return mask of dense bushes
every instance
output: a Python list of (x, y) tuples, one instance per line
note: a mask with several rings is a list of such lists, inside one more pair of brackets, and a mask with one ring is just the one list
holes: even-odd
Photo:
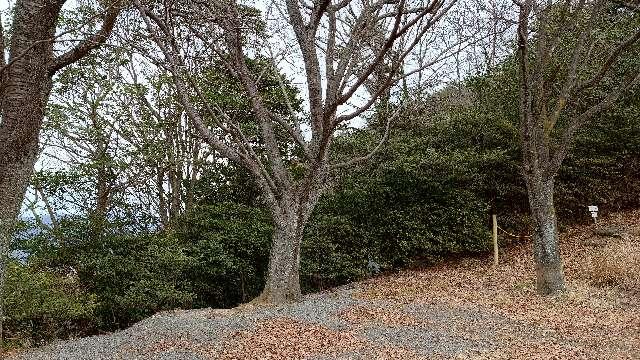
[[(586, 221), (590, 218), (585, 206), (592, 204), (599, 205), (604, 212), (640, 206), (640, 173), (634, 169), (640, 161), (640, 87), (636, 86), (618, 101), (615, 106), (601, 113), (587, 126), (579, 130), (569, 155), (565, 160), (556, 181), (556, 210), (563, 223)], [(517, 130), (518, 122), (517, 73), (512, 62), (507, 61), (494, 70), (490, 75), (470, 79), (466, 84), (468, 101), (453, 108), (448, 118), (454, 127), (464, 127), (470, 125), (469, 131), (453, 131), (447, 141), (467, 147), (480, 140), (482, 149), (507, 149), (506, 156), (500, 165), (504, 171), (500, 172), (492, 168), (487, 169), (497, 186), (509, 190), (505, 192), (496, 192), (503, 201), (498, 201), (497, 212), (506, 214), (527, 214), (528, 208), (523, 183), (520, 179), (519, 165), (521, 156)], [(484, 139), (496, 138), (494, 134), (511, 134), (499, 138), (498, 142), (485, 143)], [(479, 147), (473, 147), (472, 151), (478, 151)]]
[(88, 230), (89, 222), (84, 219), (67, 217), (62, 219), (55, 231), (31, 231), (20, 236), (15, 246), (28, 254), (25, 265), (12, 264), (5, 300), (9, 307), (7, 327), (19, 338), (37, 340), (64, 337), (126, 327), (159, 311), (178, 308), (207, 307), (230, 307), (254, 297), (261, 289), (268, 258), (271, 230), (270, 220), (264, 210), (239, 204), (222, 203), (201, 206), (165, 231), (136, 231), (132, 233), (128, 224), (110, 223), (100, 236), (94, 238)]
[[(455, 168), (458, 163), (434, 151), (417, 154), (418, 149), (409, 147), (405, 151), (417, 155), (411, 158), (397, 158), (393, 161), (385, 162), (384, 166), (361, 169), (343, 182), (335, 193), (325, 197), (317, 209), (308, 228), (303, 255), (304, 270), (311, 271), (306, 276), (320, 275), (331, 283), (342, 283), (360, 278), (366, 273), (368, 260), (372, 260), (388, 270), (408, 265), (417, 259), (431, 260), (443, 254), (483, 250), (489, 237), (484, 221), (488, 203), (464, 186), (469, 180), (466, 173), (457, 173)], [(314, 264), (314, 259), (324, 260)]]
[[(463, 86), (445, 89), (421, 104), (421, 110), (405, 114), (395, 124), (391, 138), (375, 160), (339, 174), (330, 193), (322, 197), (307, 227), (302, 248), (301, 280), (305, 292), (358, 280), (370, 274), (372, 262), (384, 269), (396, 269), (419, 261), (431, 261), (447, 254), (483, 251), (488, 246), (491, 211), (498, 213), (503, 227), (527, 233), (528, 200), (520, 173), (516, 80), (507, 63), (489, 76), (472, 79)], [(14, 248), (29, 253), (25, 264), (14, 263), (10, 268), (8, 298), (8, 328), (15, 337), (41, 339), (124, 327), (157, 311), (179, 307), (231, 307), (255, 297), (263, 287), (272, 231), (271, 220), (247, 174), (228, 164), (216, 163), (195, 184), (197, 206), (162, 231), (133, 217), (127, 222), (111, 220), (97, 235), (88, 219), (65, 217), (54, 231), (29, 232), (17, 240)], [(562, 168), (556, 186), (556, 206), (562, 223), (587, 220), (586, 204), (598, 204), (603, 211), (640, 206), (640, 90), (626, 97), (615, 109), (601, 115), (599, 121), (581, 131), (572, 152)], [(338, 159), (365, 153), (380, 137), (383, 118), (372, 118), (367, 129), (345, 134), (334, 140), (340, 151)]]
[(101, 327), (110, 329), (129, 325), (161, 310), (191, 306), (195, 295), (184, 286), (182, 273), (192, 264), (187, 249), (170, 237), (159, 234), (142, 234), (137, 236), (131, 235), (101, 237), (98, 243), (83, 244), (75, 249), (75, 263), (80, 279), (92, 293), (97, 294), (98, 304), (96, 315)]
[[(260, 208), (228, 203), (201, 204), (166, 230), (158, 233), (129, 234), (111, 229), (97, 239), (86, 236), (86, 222), (65, 220), (55, 237), (45, 232), (29, 238), (29, 263), (44, 276), (60, 269), (77, 272), (77, 283), (94, 302), (81, 319), (66, 315), (61, 318), (52, 317), (50, 323), (66, 331), (55, 334), (62, 337), (80, 333), (74, 328), (82, 328), (85, 332), (113, 329), (126, 326), (163, 309), (199, 307), (231, 307), (257, 296), (264, 285), (264, 275), (267, 267), (272, 228), (268, 212)], [(406, 265), (419, 256), (432, 257), (451, 252), (480, 249), (488, 236), (482, 222), (482, 215), (486, 205), (470, 192), (460, 192), (447, 185), (447, 178), (430, 181), (419, 175), (419, 167), (413, 170), (389, 168), (383, 176), (368, 182), (353, 178), (341, 185), (339, 191), (324, 198), (313, 216), (304, 238), (301, 274), (304, 290), (311, 291), (360, 279), (367, 276), (369, 259), (388, 269)], [(41, 290), (54, 301), (65, 301), (53, 289)], [(21, 332), (25, 323), (12, 321), (10, 326)], [(42, 304), (30, 303), (30, 312), (40, 308)], [(26, 318), (33, 319), (35, 315), (26, 311)], [(13, 312), (10, 316), (13, 320), (19, 320)]]
[(262, 289), (264, 275), (267, 268), (272, 227), (268, 213), (262, 209), (234, 203), (219, 203), (199, 206), (180, 220), (166, 235), (179, 243), (185, 248), (190, 258), (190, 265), (182, 272), (182, 280), (195, 296), (195, 306), (231, 307), (256, 297)]
[(628, 208), (640, 207), (640, 140), (640, 90), (624, 99), (624, 107), (612, 109), (601, 116), (598, 121), (581, 132), (572, 151), (566, 160), (559, 176), (558, 198), (560, 203), (559, 212), (566, 219), (584, 219), (589, 217), (583, 208), (589, 204), (597, 204), (605, 211), (613, 211)]
[(105, 227), (103, 233), (96, 237), (89, 230), (90, 222), (85, 219), (68, 217), (62, 219), (54, 231), (40, 231), (26, 238), (23, 248), (29, 255), (26, 260), (34, 271), (76, 273), (78, 281), (86, 291), (94, 296), (96, 303), (91, 315), (92, 326), (98, 329), (110, 330), (129, 325), (161, 310), (179, 307), (190, 307), (195, 297), (184, 285), (182, 274), (192, 263), (185, 248), (173, 238), (148, 231), (129, 231), (128, 224), (112, 223)]
[(83, 334), (93, 329), (93, 319), (96, 306), (96, 297), (83, 289), (78, 278), (74, 273), (58, 274), (51, 272), (45, 272), (15, 261), (8, 263), (5, 288), (4, 309), (7, 320), (4, 325), (6, 330), (5, 339), (11, 344), (26, 346), (72, 334)]

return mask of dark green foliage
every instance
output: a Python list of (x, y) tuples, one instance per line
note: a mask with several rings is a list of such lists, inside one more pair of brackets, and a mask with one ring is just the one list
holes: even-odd
[(78, 273), (81, 280), (89, 286), (89, 290), (98, 296), (99, 304), (97, 315), (103, 323), (114, 327), (125, 326), (149, 316), (158, 311), (182, 307), (189, 307), (193, 303), (194, 294), (185, 289), (181, 272), (188, 268), (191, 262), (186, 249), (169, 237), (153, 234), (134, 236), (118, 236), (102, 238), (100, 244), (87, 244), (80, 247), (76, 252), (79, 263)]
[[(527, 234), (528, 203), (520, 171), (517, 104), (512, 69), (506, 64), (491, 75), (470, 80), (463, 89), (448, 88), (425, 103), (422, 111), (404, 115), (394, 128), (392, 136), (375, 160), (343, 172), (330, 192), (322, 198), (307, 227), (302, 250), (301, 278), (304, 291), (312, 291), (365, 278), (370, 274), (369, 261), (374, 261), (387, 271), (452, 254), (483, 251), (489, 246), (490, 212), (497, 211), (502, 227)], [(63, 217), (56, 232), (23, 233), (14, 246), (29, 253), (28, 266), (20, 269), (47, 281), (36, 281), (42, 299), (18, 306), (29, 310), (10, 313), (9, 329), (23, 337), (35, 329), (38, 339), (126, 326), (157, 311), (179, 307), (231, 307), (254, 298), (262, 288), (267, 267), (272, 230), (271, 219), (247, 173), (227, 164), (217, 164), (204, 173), (196, 185), (196, 207), (163, 231), (153, 230), (148, 219), (134, 216), (111, 219), (98, 238), (91, 237), (89, 219)], [(581, 130), (570, 157), (566, 161), (557, 180), (556, 204), (562, 223), (589, 220), (585, 205), (598, 204), (604, 211), (640, 206), (640, 172), (640, 115), (637, 91), (626, 96), (620, 106), (601, 115), (596, 123)], [(380, 120), (372, 118), (369, 128), (336, 138), (340, 159), (363, 153), (380, 139)], [(69, 286), (58, 274), (67, 274), (72, 268), (78, 273), (74, 292), (59, 292), (60, 286)], [(27, 325), (40, 320), (50, 329), (67, 329), (58, 333)], [(42, 304), (46, 300), (53, 304), (70, 303), (72, 307), (64, 309)]]
[(101, 329), (112, 329), (132, 324), (158, 311), (180, 307), (191, 307), (195, 297), (186, 287), (183, 281), (182, 272), (190, 266), (192, 260), (188, 255), (187, 249), (172, 238), (159, 234), (141, 231), (137, 228), (132, 229), (126, 224), (111, 223), (99, 237), (90, 236), (90, 221), (83, 219), (65, 218), (60, 224), (58, 230), (49, 232), (42, 231), (22, 242), (20, 248), (29, 254), (27, 261), (33, 268), (45, 273), (53, 271), (72, 271), (77, 274), (78, 281), (96, 300), (95, 310), (92, 314), (92, 324)]
[(262, 209), (233, 203), (220, 203), (196, 207), (192, 212), (181, 219), (168, 236), (174, 238), (187, 249), (191, 258), (191, 266), (182, 274), (185, 282), (196, 296), (196, 306), (231, 307), (256, 297), (262, 289), (264, 276), (268, 263), (271, 234), (273, 230), (268, 212)]
[(558, 211), (567, 219), (587, 219), (588, 215), (584, 210), (585, 205), (596, 204), (606, 211), (614, 211), (622, 209), (640, 207), (640, 115), (640, 87), (636, 86), (633, 92), (627, 95), (618, 106), (605, 112), (592, 124), (581, 131), (577, 137), (573, 150), (565, 161), (559, 177), (559, 185), (557, 191), (561, 204)]
[[(489, 241), (490, 213), (497, 212), (501, 226), (514, 232), (528, 233), (528, 202), (520, 168), (521, 160), (518, 123), (518, 81), (512, 58), (487, 74), (445, 89), (425, 100), (420, 109), (405, 113), (395, 122), (390, 140), (374, 160), (345, 171), (338, 176), (331, 192), (322, 197), (307, 227), (302, 248), (301, 281), (306, 292), (358, 280), (370, 275), (370, 260), (380, 265), (383, 270), (394, 270), (420, 262), (431, 262), (447, 255), (486, 251)], [(158, 223), (125, 196), (116, 201), (106, 223), (97, 234), (89, 217), (61, 217), (59, 227), (50, 231), (24, 231), (17, 237), (13, 247), (29, 254), (25, 264), (13, 263), (9, 269), (7, 298), (9, 333), (15, 336), (37, 341), (123, 327), (161, 310), (196, 307), (233, 307), (258, 295), (264, 284), (273, 225), (249, 173), (232, 165), (219, 162), (209, 165), (194, 185), (195, 207), (164, 229), (157, 229)], [(603, 212), (640, 206), (640, 92), (638, 87), (580, 131), (556, 181), (556, 208), (562, 223), (590, 220), (586, 205), (599, 205)], [(239, 84), (224, 78), (227, 74), (213, 72), (199, 79), (215, 85), (207, 95), (238, 116), (246, 119), (247, 134), (256, 134), (246, 98), (233, 96), (240, 91)], [(61, 193), (52, 200), (62, 202), (67, 193), (92, 190), (93, 167), (80, 168), (71, 173), (38, 173), (35, 179), (46, 193)], [(367, 153), (380, 139), (385, 115), (379, 111), (367, 128), (335, 138), (336, 161)], [(286, 112), (274, 74), (269, 73), (260, 86), (274, 112)], [(266, 66), (257, 60), (251, 63), (252, 69)], [(152, 146), (145, 150), (157, 156), (159, 150)], [(287, 153), (295, 154), (293, 146)]]
[[(603, 211), (612, 211), (640, 206), (640, 198), (637, 194), (640, 187), (640, 174), (633, 165), (640, 161), (640, 141), (638, 136), (640, 129), (640, 87), (636, 86), (611, 108), (597, 115), (595, 119), (577, 133), (573, 146), (562, 166), (556, 181), (555, 205), (561, 221), (565, 223), (587, 221), (591, 218), (586, 210), (587, 205), (600, 205)], [(504, 63), (489, 75), (471, 79), (466, 85), (472, 96), (470, 103), (457, 109), (454, 122), (460, 127), (469, 126), (471, 132), (452, 131), (457, 136), (446, 141), (470, 148), (474, 151), (495, 149), (503, 152), (504, 157), (501, 161), (484, 169), (497, 188), (491, 190), (488, 182), (483, 184), (484, 188), (496, 193), (496, 211), (502, 216), (523, 218), (529, 209), (519, 168), (521, 153), (517, 131), (519, 120), (518, 114), (517, 83), (518, 79), (511, 60)], [(473, 143), (488, 137), (498, 141), (483, 142), (480, 148)], [(577, 108), (583, 104), (571, 104)]]
[(417, 144), (393, 143), (399, 147), (388, 148), (382, 156), (389, 157), (383, 165), (363, 168), (348, 177), (334, 194), (327, 195), (319, 205), (308, 228), (303, 254), (303, 274), (311, 280), (320, 275), (327, 284), (343, 283), (361, 278), (366, 274), (368, 261), (373, 260), (386, 269), (396, 269), (411, 264), (415, 259), (432, 260), (446, 254), (484, 250), (489, 236), (484, 220), (488, 205), (473, 192), (464, 189), (464, 184), (471, 180), (467, 171), (459, 166), (465, 164), (462, 159), (466, 159), (464, 154), (445, 155)]
[(195, 195), (199, 203), (206, 204), (233, 203), (240, 204), (252, 207), (260, 207), (264, 205), (261, 199), (261, 194), (250, 173), (246, 170), (233, 164), (222, 164), (218, 163), (206, 167), (203, 171), (202, 177), (195, 182)]
[[(400, 268), (411, 264), (416, 260), (433, 260), (442, 255), (461, 252), (483, 250), (488, 234), (481, 215), (487, 207), (471, 193), (465, 192), (455, 193), (446, 191), (438, 193), (438, 184), (419, 183), (423, 178), (415, 177), (409, 181), (391, 182), (382, 185), (373, 183), (360, 188), (347, 190), (331, 197), (320, 205), (316, 216), (309, 225), (303, 249), (302, 274), (307, 289), (341, 284), (361, 279), (368, 274), (368, 261), (372, 260), (388, 270)], [(414, 186), (412, 190), (400, 195), (391, 192), (405, 186)], [(429, 196), (418, 197), (422, 191), (432, 191)]]
[[(20, 334), (20, 338), (36, 340), (90, 333), (99, 330), (111, 330), (128, 326), (159, 311), (177, 308), (208, 307), (231, 307), (255, 297), (261, 289), (267, 264), (272, 228), (270, 219), (264, 209), (229, 203), (200, 206), (177, 222), (172, 228), (165, 231), (142, 231), (126, 223), (111, 222), (97, 239), (90, 236), (88, 219), (63, 218), (57, 230), (33, 232), (33, 227), (27, 227), (17, 238), (14, 247), (30, 254), (25, 260), (28, 265), (17, 265), (10, 270), (20, 270), (19, 274), (10, 278), (8, 302), (12, 310), (8, 315), (10, 331)], [(82, 295), (91, 300), (80, 315), (76, 314)], [(79, 300), (72, 300), (73, 293), (64, 293), (71, 283), (76, 285)], [(57, 273), (74, 273), (73, 280), (58, 276)], [(31, 300), (16, 303), (23, 295)], [(23, 284), (16, 284), (20, 277), (26, 278)], [(41, 335), (32, 337), (31, 331)], [(23, 287), (15, 291), (14, 285)], [(68, 303), (69, 309), (63, 308)]]

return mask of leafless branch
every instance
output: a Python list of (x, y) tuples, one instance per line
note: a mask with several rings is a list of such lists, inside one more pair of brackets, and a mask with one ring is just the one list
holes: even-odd
[[(0, 69), (4, 68), (6, 64), (5, 51), (4, 30), (4, 25), (2, 19), (2, 14), (0, 11)], [(0, 81), (0, 85), (2, 83), (1, 79)]]
[(370, 160), (383, 146), (387, 141), (389, 136), (391, 123), (395, 120), (403, 108), (398, 106), (394, 111), (392, 115), (387, 118), (384, 132), (382, 137), (375, 147), (368, 153), (363, 156), (353, 158), (345, 162), (334, 164), (330, 166), (332, 170), (353, 166), (353, 165)]
[(610, 107), (631, 87), (640, 83), (640, 71), (636, 71), (628, 74), (620, 85), (614, 90), (608, 93), (602, 100), (588, 108), (586, 111), (572, 118), (568, 126), (564, 129), (556, 147), (556, 151), (551, 160), (548, 171), (549, 174), (556, 174), (560, 168), (571, 147), (576, 131), (583, 126), (597, 114)]
[[(209, 130), (204, 121), (189, 98), (188, 92), (189, 86), (184, 73), (181, 69), (185, 69), (176, 46), (171, 37), (172, 34), (164, 21), (147, 8), (141, 5), (138, 0), (134, 0), (134, 3), (142, 15), (143, 20), (154, 42), (160, 49), (166, 60), (167, 69), (171, 72), (173, 81), (177, 91), (178, 99), (185, 110), (189, 118), (208, 144), (221, 153), (221, 155), (244, 166), (255, 175), (258, 182), (265, 191), (268, 200), (273, 201), (276, 185), (270, 177), (266, 177), (263, 171), (264, 167), (258, 164), (261, 160), (258, 158), (249, 158), (244, 154), (240, 153), (218, 138)], [(162, 36), (154, 30), (154, 24), (161, 30)]]
[(640, 28), (638, 30), (621, 43), (608, 55), (607, 59), (601, 67), (597, 74), (587, 81), (579, 85), (578, 86), (576, 92), (580, 92), (593, 86), (600, 82), (610, 69), (613, 65), (619, 58), (621, 54), (634, 44), (640, 40)]

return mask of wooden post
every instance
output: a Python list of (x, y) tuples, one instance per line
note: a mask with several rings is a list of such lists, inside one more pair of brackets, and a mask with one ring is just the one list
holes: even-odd
[(498, 244), (497, 237), (497, 215), (493, 214), (492, 216), (493, 224), (493, 233), (492, 231), (493, 239), (494, 259), (494, 266), (497, 266), (499, 262)]

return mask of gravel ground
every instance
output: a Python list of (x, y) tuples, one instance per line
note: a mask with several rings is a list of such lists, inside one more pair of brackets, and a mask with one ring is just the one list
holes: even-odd
[[(181, 360), (199, 360), (226, 357), (208, 354), (201, 349), (224, 347), (224, 341), (243, 331), (252, 331), (258, 323), (267, 322), (273, 319), (289, 319), (305, 324), (313, 324), (338, 332), (351, 332), (364, 341), (370, 341), (378, 345), (386, 343), (395, 348), (410, 350), (424, 358), (440, 354), (455, 355), (492, 346), (492, 332), (483, 329), (475, 339), (458, 334), (450, 326), (452, 318), (463, 319), (471, 326), (480, 326), (484, 321), (492, 324), (507, 323), (507, 319), (497, 318), (493, 315), (468, 309), (455, 310), (422, 305), (400, 305), (385, 301), (368, 301), (356, 299), (351, 295), (359, 288), (352, 285), (317, 294), (308, 295), (299, 303), (284, 306), (249, 309), (239, 311), (206, 309), (186, 311), (164, 312), (136, 324), (128, 329), (110, 334), (54, 343), (44, 347), (15, 355), (11, 360), (91, 360), (124, 359)], [(398, 311), (419, 320), (420, 326), (405, 326), (389, 325), (375, 320), (358, 327), (340, 315), (353, 307)], [(311, 359), (370, 359), (371, 350), (364, 346), (360, 349), (329, 355), (323, 354), (307, 356)]]

